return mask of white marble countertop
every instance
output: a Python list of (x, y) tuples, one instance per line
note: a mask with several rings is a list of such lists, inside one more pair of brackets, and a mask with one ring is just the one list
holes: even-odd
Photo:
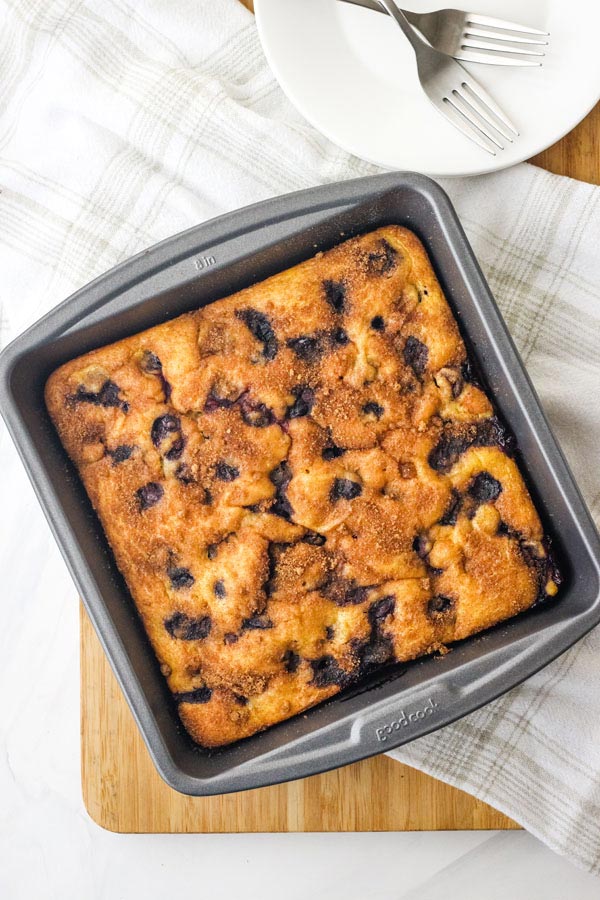
[(120, 835), (101, 830), (87, 815), (81, 797), (79, 759), (78, 605), (75, 591), (14, 449), (4, 431), (0, 438), (2, 516), (0, 520), (0, 560), (2, 575), (0, 766), (0, 899), (5, 900), (82, 900), (155, 898), (190, 891), (213, 900), (294, 900), (301, 897), (356, 900), (372, 895), (382, 900), (418, 897), (427, 900), (459, 896), (464, 900), (537, 900), (591, 900), (600, 897), (600, 880), (581, 872), (524, 832), (468, 832), (296, 835)]

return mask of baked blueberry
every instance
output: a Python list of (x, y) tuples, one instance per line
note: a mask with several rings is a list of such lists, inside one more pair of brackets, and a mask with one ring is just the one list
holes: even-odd
[(300, 664), (301, 658), (297, 653), (290, 649), (289, 649), (284, 652), (282, 659), (285, 669), (288, 673), (292, 673), (296, 672)]
[(450, 526), (455, 526), (462, 504), (462, 497), (459, 491), (455, 488), (453, 488), (451, 494), (451, 498), (448, 506), (439, 521), (439, 525)]
[(270, 541), (267, 548), (268, 566), (268, 573), (264, 583), (264, 590), (267, 597), (269, 597), (274, 593), (277, 573), (277, 565), (282, 554), (289, 544)]
[(291, 391), (295, 398), (295, 400), (292, 405), (288, 407), (286, 414), (286, 419), (291, 419), (303, 417), (309, 415), (312, 410), (314, 404), (315, 398), (314, 390), (306, 385), (294, 387)]
[(487, 471), (483, 471), (475, 477), (469, 486), (468, 492), (471, 497), (479, 503), (486, 503), (496, 500), (502, 491), (502, 484)]
[(229, 464), (223, 461), (218, 461), (215, 467), (215, 475), (218, 480), (226, 482), (231, 482), (237, 479), (240, 474), (240, 470), (235, 466)]
[(270, 472), (269, 477), (274, 486), (278, 489), (286, 489), (292, 477), (292, 472), (287, 460), (284, 460)]
[(357, 586), (359, 585), (349, 587), (344, 594), (343, 605), (357, 605), (362, 603), (367, 599), (370, 588), (367, 586)]
[(429, 600), (427, 608), (428, 614), (433, 617), (443, 615), (451, 611), (454, 606), (455, 601), (451, 598), (441, 595), (436, 595)]
[(114, 466), (129, 459), (132, 455), (135, 448), (131, 445), (119, 445), (113, 450), (108, 452), (112, 459)]
[(389, 273), (396, 267), (399, 255), (397, 250), (389, 244), (388, 240), (382, 239), (378, 250), (368, 254), (367, 265), (369, 272), (374, 275), (380, 276)]
[(371, 587), (358, 585), (354, 580), (349, 580), (339, 576), (333, 576), (321, 589), (324, 595), (330, 600), (339, 606), (357, 605), (363, 603), (368, 597)]
[(162, 364), (158, 356), (149, 350), (144, 350), (140, 362), (140, 369), (147, 374), (155, 375), (159, 378), (163, 391), (165, 402), (169, 402), (171, 395), (171, 386), (165, 377), (163, 371)]
[(227, 593), (223, 579), (218, 579), (213, 586), (213, 591), (216, 597), (220, 598), (224, 598)]
[(285, 459), (274, 469), (270, 473), (269, 477), (276, 489), (274, 502), (271, 507), (270, 511), (274, 514), (289, 520), (293, 513), (291, 505), (287, 499), (286, 494), (287, 489), (292, 477), (292, 472), (290, 467)]
[(165, 414), (155, 419), (151, 428), (151, 439), (154, 446), (158, 448), (169, 436), (180, 432), (181, 426), (180, 419), (172, 414)]
[(458, 432), (446, 431), (442, 435), (438, 443), (428, 455), (428, 463), (432, 469), (443, 472), (451, 468), (462, 454), (473, 444), (473, 438), (466, 432)]
[(144, 350), (140, 362), (140, 369), (147, 374), (158, 375), (162, 370), (162, 365), (158, 356), (149, 350)]
[(78, 387), (76, 393), (69, 399), (74, 402), (81, 403), (88, 403), (106, 408), (119, 408), (124, 412), (128, 412), (130, 405), (119, 397), (120, 389), (112, 380), (108, 379), (103, 384), (98, 392), (88, 391), (82, 386)]
[(176, 460), (180, 458), (183, 452), (185, 444), (185, 440), (182, 436), (178, 436), (173, 442), (170, 447), (165, 454), (165, 458), (171, 461)]
[(358, 676), (363, 677), (383, 666), (393, 662), (395, 658), (393, 640), (387, 635), (375, 631), (371, 633), (370, 639), (368, 641), (358, 645), (355, 650), (357, 659)]
[(326, 537), (323, 535), (313, 531), (308, 531), (301, 539), (301, 541), (310, 545), (315, 546), (323, 546), (326, 542)]
[(233, 401), (217, 398), (209, 394), (205, 402), (204, 408), (204, 412), (208, 413), (213, 412), (218, 409), (231, 407), (233, 405)]
[(171, 567), (167, 573), (174, 589), (179, 590), (187, 589), (194, 584), (195, 580), (189, 569), (182, 567)]
[(428, 456), (429, 465), (435, 470), (444, 472), (451, 468), (465, 451), (473, 446), (497, 446), (507, 454), (511, 454), (514, 450), (514, 437), (508, 433), (498, 418), (495, 416), (473, 424), (463, 425), (447, 425), (437, 443)]
[(336, 314), (340, 314), (345, 311), (346, 299), (346, 287), (342, 281), (324, 280), (323, 285), (324, 292), (327, 301)]
[(264, 630), (273, 629), (274, 624), (268, 616), (264, 614), (257, 614), (242, 620), (242, 626), (243, 630)]
[(270, 509), (271, 513), (288, 520), (292, 519), (293, 513), (293, 509), (289, 501), (285, 496), (277, 495)]
[[(457, 399), (461, 394), (464, 388), (465, 381), (462, 375), (461, 369), (456, 367), (446, 367), (441, 370), (440, 374), (450, 385), (452, 398)], [(436, 384), (438, 384), (438, 379), (434, 378)]]
[(346, 452), (345, 448), (340, 447), (333, 444), (331, 444), (322, 449), (322, 458), (326, 461), (330, 461), (337, 458), (341, 456)]
[(195, 479), (192, 471), (190, 467), (187, 463), (180, 463), (177, 467), (175, 471), (175, 476), (182, 484), (187, 485), (194, 483)]
[(420, 559), (425, 560), (431, 549), (431, 542), (425, 535), (419, 534), (414, 539), (412, 545), (413, 551), (418, 555)]
[(252, 427), (261, 428), (266, 427), (274, 423), (275, 417), (273, 411), (262, 402), (253, 402), (248, 397), (244, 397), (240, 403), (240, 411), (243, 419), (246, 424)]
[(309, 363), (315, 363), (319, 358), (323, 352), (323, 343), (320, 337), (313, 335), (303, 335), (296, 338), (289, 339), (286, 343), (289, 348), (294, 352), (299, 359)]
[(515, 451), (515, 438), (506, 428), (496, 415), (490, 418), (477, 423), (476, 428), (476, 434), (473, 443), (477, 446), (497, 446), (510, 456)]
[(165, 403), (169, 402), (171, 397), (172, 391), (171, 385), (162, 372), (158, 375), (161, 385), (163, 392)]
[(375, 315), (371, 320), (370, 325), (373, 330), (380, 332), (385, 330), (385, 323), (384, 318), (380, 315)]
[(174, 692), (174, 698), (177, 703), (204, 704), (210, 701), (212, 694), (212, 690), (206, 686), (205, 686), (186, 692)]
[(188, 641), (200, 640), (206, 638), (212, 629), (212, 622), (210, 616), (195, 617), (191, 617), (182, 612), (177, 611), (164, 621), (164, 626), (168, 633), (174, 638), (179, 640)]
[(330, 497), (334, 502), (341, 499), (351, 500), (361, 495), (362, 491), (362, 486), (359, 482), (346, 478), (336, 478), (333, 483), (330, 493)]
[(403, 357), (404, 361), (413, 371), (418, 378), (423, 375), (427, 367), (429, 355), (428, 347), (414, 336), (409, 336), (406, 340), (403, 351)]
[(239, 398), (233, 399), (229, 397), (220, 396), (215, 385), (213, 385), (210, 390), (204, 405), (204, 411), (209, 413), (221, 409), (227, 409), (232, 407)]
[(395, 597), (391, 594), (373, 602), (369, 607), (368, 612), (368, 619), (372, 625), (377, 622), (380, 622), (394, 612), (396, 601)]
[(163, 486), (157, 482), (150, 482), (136, 490), (136, 495), (140, 511), (144, 511), (151, 507), (156, 505), (162, 498), (164, 494)]
[(272, 360), (276, 357), (278, 350), (278, 342), (275, 333), (267, 316), (263, 313), (255, 309), (249, 308), (235, 311), (236, 316), (241, 319), (256, 339), (263, 344), (263, 348), (262, 352), (265, 359)]
[(374, 401), (369, 401), (363, 405), (362, 410), (365, 415), (373, 415), (378, 421), (384, 413), (384, 409), (381, 405)]
[(311, 683), (319, 687), (328, 687), (334, 685), (341, 687), (345, 686), (349, 680), (348, 674), (340, 667), (333, 655), (328, 654), (313, 660), (309, 660), (313, 673)]

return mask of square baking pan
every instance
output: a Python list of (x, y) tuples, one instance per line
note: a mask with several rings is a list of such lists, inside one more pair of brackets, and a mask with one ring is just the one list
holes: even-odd
[[(510, 689), (563, 652), (600, 620), (600, 540), (448, 198), (434, 181), (413, 173), (393, 173), (319, 187), (270, 200), (226, 215), (168, 239), (111, 270), (62, 303), (12, 343), (0, 356), (0, 408), (87, 610), (160, 774), (176, 790), (196, 796), (248, 789), (306, 776), (386, 751), (450, 723)], [(546, 529), (552, 535), (564, 581), (556, 599), (458, 644), (444, 658), (426, 658), (378, 673), (311, 710), (231, 746), (210, 752), (197, 747), (182, 727), (174, 703), (135, 608), (80, 479), (62, 447), (44, 405), (44, 385), (49, 374), (64, 361), (235, 292), (355, 235), (389, 224), (401, 224), (415, 231), (423, 242), (496, 407), (517, 438), (520, 463)]]

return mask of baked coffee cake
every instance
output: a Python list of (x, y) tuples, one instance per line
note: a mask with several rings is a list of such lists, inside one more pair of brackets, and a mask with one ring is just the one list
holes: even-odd
[(47, 406), (64, 445), (78, 469), (136, 605), (191, 738), (208, 748), (228, 744), (309, 708), (380, 666), (429, 654), (522, 611), (557, 592), (559, 581), (539, 519), (513, 455), (513, 442), (473, 372), (455, 320), (420, 241), (409, 230), (392, 225), (351, 240), (241, 292), (68, 362), (51, 375), (46, 388)]

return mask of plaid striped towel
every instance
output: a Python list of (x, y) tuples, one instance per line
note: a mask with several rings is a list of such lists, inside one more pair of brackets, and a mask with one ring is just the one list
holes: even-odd
[[(1, 114), (0, 119), (0, 240), (3, 278), (0, 287), (0, 326), (4, 343), (81, 285), (141, 248), (214, 215), (282, 192), (378, 171), (333, 146), (295, 113), (274, 81), (261, 52), (252, 17), (234, 0), (179, 0), (130, 6), (127, 0), (4, 0), (3, 51), (0, 55)], [(600, 518), (600, 405), (597, 397), (600, 386), (600, 190), (523, 165), (491, 176), (445, 182), (593, 514)], [(392, 755), (464, 789), (504, 811), (554, 848), (589, 870), (600, 872), (600, 631), (594, 634), (514, 691), (459, 722)], [(18, 552), (19, 526), (7, 537), (6, 560)], [(0, 449), (0, 471), (9, 471), (12, 453), (5, 441)], [(45, 531), (29, 537), (38, 544), (51, 538)]]

